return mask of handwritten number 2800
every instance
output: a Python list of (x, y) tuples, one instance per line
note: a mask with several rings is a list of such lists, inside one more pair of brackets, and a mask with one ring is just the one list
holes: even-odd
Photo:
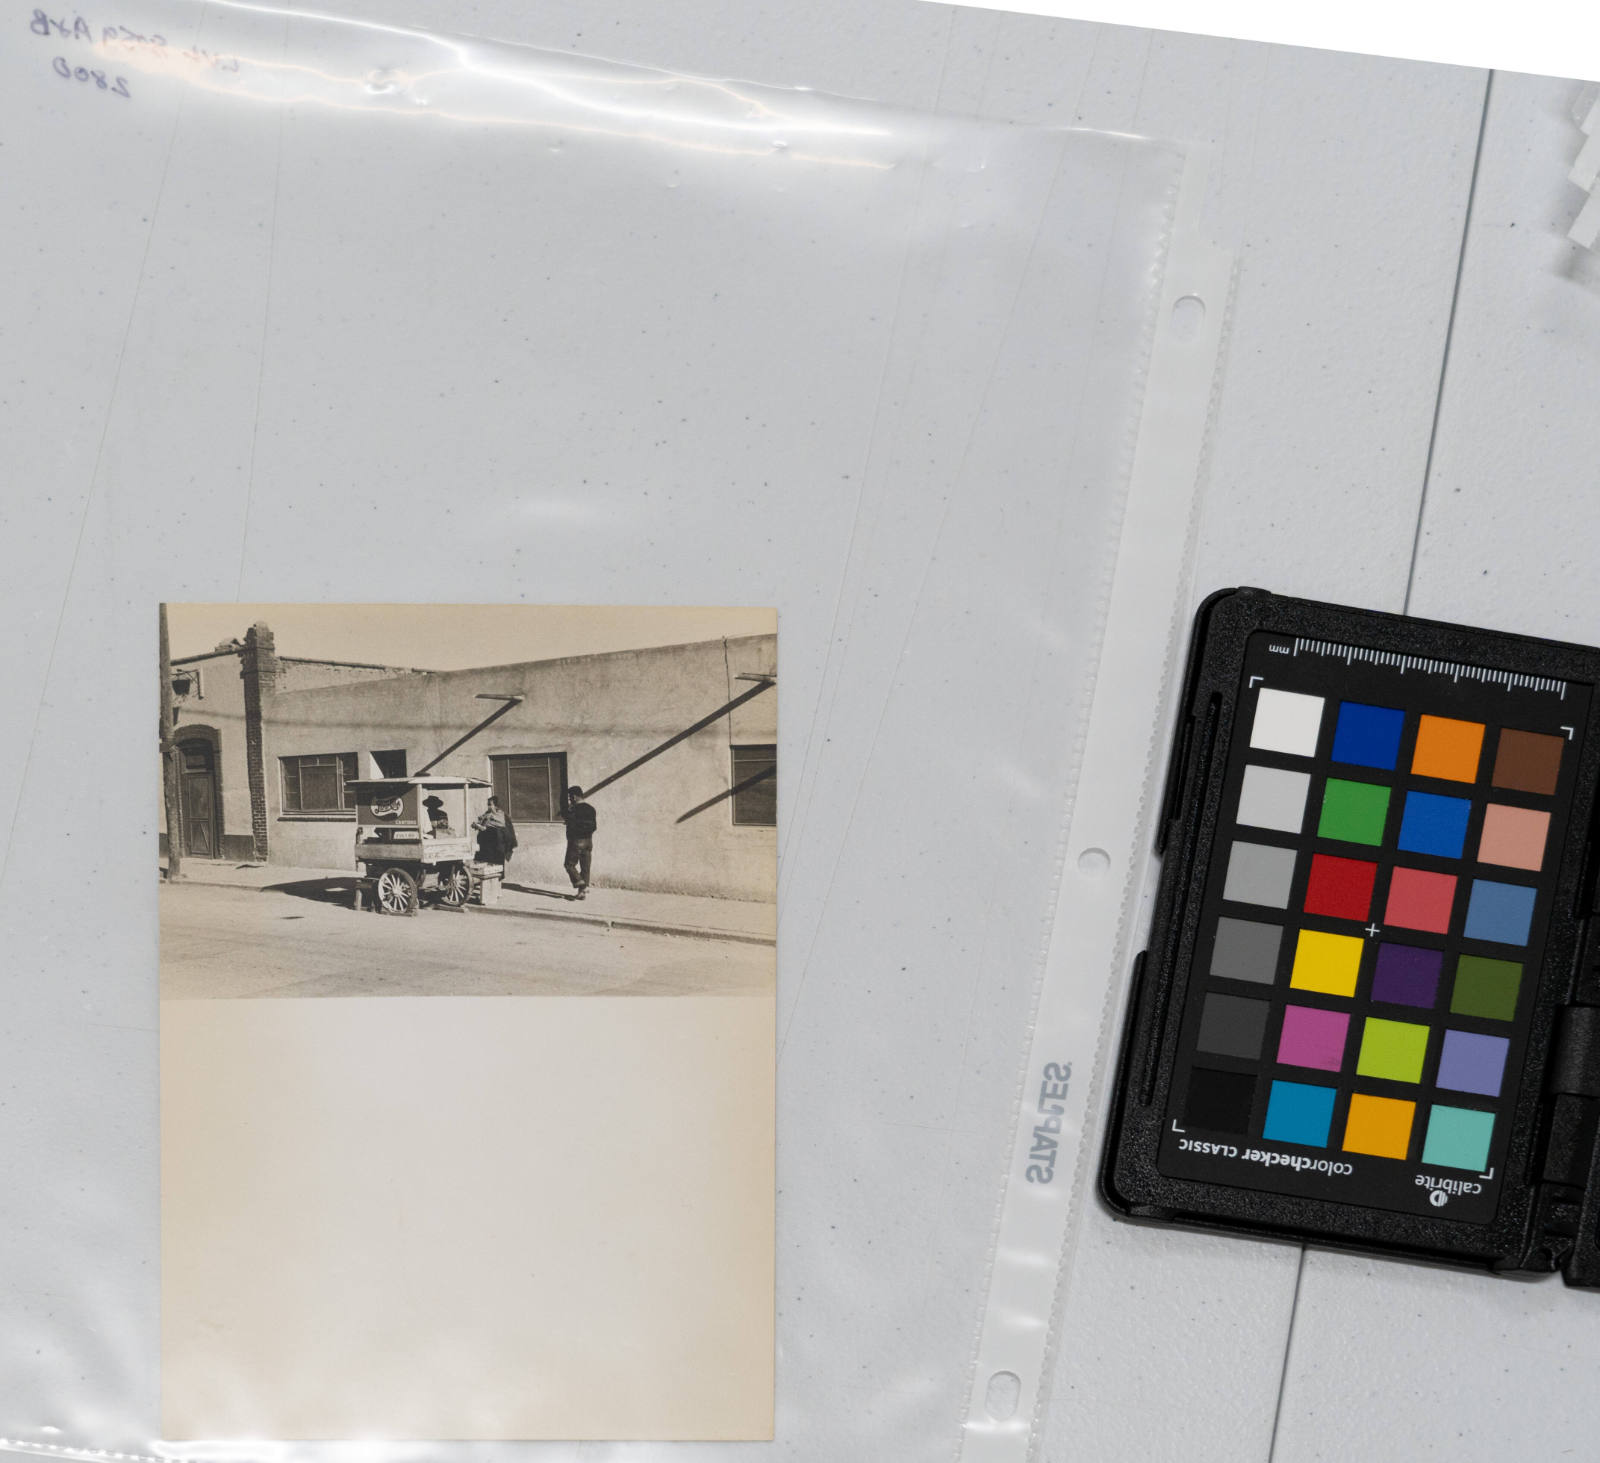
[(130, 97), (125, 77), (108, 78), (104, 72), (79, 66), (74, 68), (62, 57), (53, 58), (52, 66), (55, 72), (64, 79), (74, 79), (83, 83), (93, 83), (97, 89), (125, 97)]

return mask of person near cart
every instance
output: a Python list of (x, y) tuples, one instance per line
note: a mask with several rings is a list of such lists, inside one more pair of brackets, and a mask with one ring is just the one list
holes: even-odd
[(498, 796), (490, 795), (484, 813), (474, 820), (473, 827), (478, 833), (478, 858), (485, 863), (507, 865), (518, 842), (510, 815), (501, 807)]

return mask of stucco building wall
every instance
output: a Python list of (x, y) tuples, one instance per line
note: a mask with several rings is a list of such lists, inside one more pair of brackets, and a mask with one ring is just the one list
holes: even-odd
[[(249, 781), (245, 675), (250, 659), (241, 643), (237, 642), (204, 654), (180, 657), (173, 661), (174, 681), (188, 679), (190, 690), (175, 697), (174, 739), (180, 744), (189, 739), (208, 741), (217, 752), (216, 777), (220, 818), (220, 858), (243, 861), (256, 857)], [(257, 625), (257, 663), (261, 664), (266, 693), (426, 677), (429, 673), (408, 668), (276, 657), (269, 628)], [(167, 837), (164, 800), (160, 803), (159, 840), (164, 853)]]
[[(355, 752), (361, 775), (369, 775), (371, 752), (403, 749), (414, 774), (493, 712), (499, 702), (475, 699), (481, 692), (522, 696), (523, 700), (437, 764), (435, 771), (489, 779), (495, 756), (525, 753), (564, 753), (569, 782), (591, 787), (761, 684), (741, 676), (775, 676), (776, 637), (756, 637), (384, 679), (303, 690), (276, 690), (262, 698), (270, 860), (294, 866), (352, 867), (353, 816), (299, 815), (284, 809), (281, 758)], [(595, 884), (748, 899), (775, 897), (776, 829), (733, 824), (731, 798), (731, 746), (776, 743), (777, 690), (774, 684), (596, 793)], [(510, 877), (517, 881), (563, 884), (564, 826), (518, 820), (519, 847)]]

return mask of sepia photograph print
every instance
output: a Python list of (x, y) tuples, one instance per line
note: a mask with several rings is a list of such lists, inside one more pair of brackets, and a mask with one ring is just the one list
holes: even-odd
[(497, 606), (167, 604), (160, 611), (160, 966), (162, 1002), (163, 1418), (168, 1438), (763, 1438), (771, 1435), (778, 691), (775, 612), (761, 609)]

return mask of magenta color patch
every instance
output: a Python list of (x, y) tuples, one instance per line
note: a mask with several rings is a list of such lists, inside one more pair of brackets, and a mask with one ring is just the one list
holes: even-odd
[(1348, 1029), (1348, 1013), (1291, 1005), (1285, 1007), (1277, 1057), (1280, 1064), (1335, 1071), (1341, 1068)]

